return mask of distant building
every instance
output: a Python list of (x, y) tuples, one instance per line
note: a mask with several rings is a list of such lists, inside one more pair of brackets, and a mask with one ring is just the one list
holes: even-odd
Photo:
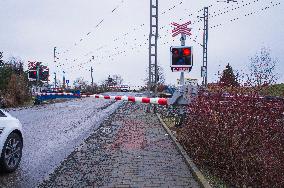
[[(197, 87), (198, 83), (198, 79), (186, 78), (185, 78), (184, 82), (185, 80), (185, 85), (196, 85)], [(182, 85), (180, 83), (180, 79), (177, 79), (177, 85)]]

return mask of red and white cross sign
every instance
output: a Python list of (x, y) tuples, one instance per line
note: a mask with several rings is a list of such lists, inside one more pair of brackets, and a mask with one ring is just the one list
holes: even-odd
[(189, 21), (183, 24), (179, 24), (174, 22), (172, 23), (171, 24), (176, 27), (172, 30), (173, 35), (172, 33), (172, 37), (174, 37), (180, 34), (184, 34), (189, 36), (193, 34), (189, 33), (191, 32), (191, 28), (187, 28), (189, 27), (187, 26), (191, 24), (191, 21)]

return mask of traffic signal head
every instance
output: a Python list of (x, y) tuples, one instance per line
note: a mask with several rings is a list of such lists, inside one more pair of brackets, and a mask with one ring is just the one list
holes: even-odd
[(43, 81), (48, 81), (49, 73), (49, 71), (45, 70), (47, 71), (44, 71), (40, 72), (40, 80)]
[(171, 47), (171, 67), (192, 67), (193, 63), (192, 47), (185, 46), (181, 46), (179, 47)]
[(37, 79), (37, 71), (35, 70), (29, 70), (29, 79)]

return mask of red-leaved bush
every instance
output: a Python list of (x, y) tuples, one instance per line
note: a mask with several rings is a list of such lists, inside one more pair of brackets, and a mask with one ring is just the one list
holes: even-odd
[(200, 94), (194, 103), (190, 104), (186, 120), (182, 128), (178, 129), (178, 139), (188, 152), (195, 162), (211, 171), (214, 174), (220, 177), (230, 185), (236, 187), (250, 186), (255, 187), (284, 187), (284, 103), (282, 99), (266, 99), (253, 95), (236, 94), (232, 96), (225, 96), (221, 92), (212, 94)]

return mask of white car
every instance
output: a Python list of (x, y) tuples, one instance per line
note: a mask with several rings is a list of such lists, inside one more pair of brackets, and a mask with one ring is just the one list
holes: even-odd
[(130, 88), (129, 87), (128, 85), (121, 85), (120, 88), (121, 91), (124, 92), (128, 92)]
[(16, 170), (20, 163), (22, 155), (23, 141), (22, 130), (22, 126), (19, 120), (13, 117), (7, 112), (1, 109), (0, 110), (0, 171), (5, 172), (12, 172)]

